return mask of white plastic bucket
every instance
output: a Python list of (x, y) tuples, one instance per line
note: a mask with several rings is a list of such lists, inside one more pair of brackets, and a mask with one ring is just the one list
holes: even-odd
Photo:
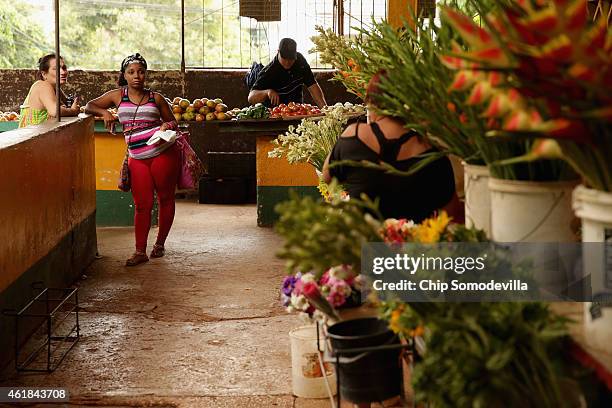
[[(612, 193), (590, 189), (579, 185), (574, 191), (573, 198), (573, 207), (577, 216), (582, 219), (582, 242), (612, 242)], [(595, 350), (605, 352), (610, 359), (610, 345), (612, 341), (612, 308), (602, 308), (602, 316), (593, 320), (590, 311), (591, 303), (585, 303), (584, 312), (584, 330), (586, 343)], [(584, 270), (591, 275), (591, 285), (594, 294), (605, 293), (612, 294), (612, 277), (606, 275), (605, 265), (606, 265), (605, 252), (602, 247), (601, 253), (595, 256), (587, 256), (583, 257)], [(593, 251), (589, 251), (589, 255), (593, 255)]]
[[(317, 345), (316, 325), (298, 327), (289, 332), (291, 344), (292, 370), (292, 388), (294, 396), (305, 398), (325, 398), (329, 397), (326, 378), (333, 396), (336, 392), (336, 377), (332, 363), (324, 362), (325, 373), (322, 372)], [(321, 346), (323, 346), (323, 335), (321, 334)]]
[[(504, 180), (490, 177), (489, 184), (491, 195), (491, 238), (495, 241), (503, 243), (528, 242), (554, 243), (559, 242), (575, 242), (577, 238), (572, 226), (575, 219), (571, 206), (572, 191), (577, 182), (539, 182)], [(541, 291), (553, 294), (561, 294), (576, 279), (572, 265), (576, 262), (577, 253), (570, 251), (559, 252), (559, 248), (555, 246), (546, 247), (534, 246), (529, 248), (521, 247), (521, 259), (531, 259), (533, 276)], [(568, 268), (560, 268), (559, 265), (566, 265)]]
[(571, 206), (572, 191), (576, 185), (576, 181), (568, 182), (536, 182), (508, 180), (489, 178), (489, 186), (491, 197), (491, 237), (494, 241), (507, 243), (512, 242), (576, 242), (576, 235), (572, 227), (575, 218)]
[(467, 227), (473, 227), (484, 230), (490, 238), (491, 202), (488, 182), (490, 174), (487, 166), (471, 165), (463, 162), (464, 172), (465, 215), (465, 223)]

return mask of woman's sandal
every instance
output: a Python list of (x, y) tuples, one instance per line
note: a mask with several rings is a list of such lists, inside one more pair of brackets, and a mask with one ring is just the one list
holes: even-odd
[(154, 244), (153, 248), (150, 255), (151, 258), (159, 258), (164, 256), (165, 254), (165, 249), (163, 245)]
[(125, 265), (128, 266), (135, 266), (148, 261), (149, 259), (145, 253), (142, 253), (136, 252), (126, 261)]

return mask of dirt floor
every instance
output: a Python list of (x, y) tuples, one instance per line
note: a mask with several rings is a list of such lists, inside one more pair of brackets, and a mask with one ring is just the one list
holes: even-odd
[[(283, 263), (273, 256), (283, 241), (271, 230), (256, 227), (256, 206), (212, 206), (183, 201), (178, 203), (176, 220), (166, 245), (167, 256), (132, 268), (125, 268), (124, 261), (133, 252), (133, 228), (103, 228), (98, 230), (99, 258), (86, 272), (79, 284), (81, 339), (53, 374), (15, 374), (13, 366), (7, 367), (0, 377), (0, 385), (62, 387), (69, 389), (72, 402), (55, 406), (104, 407), (281, 407), (314, 408), (331, 406), (327, 400), (307, 400), (295, 398), (291, 392), (291, 370), (289, 330), (301, 324), (296, 316), (288, 315), (278, 304), (278, 289), (283, 273)], [(148, 241), (153, 244), (157, 230), (153, 229)]]

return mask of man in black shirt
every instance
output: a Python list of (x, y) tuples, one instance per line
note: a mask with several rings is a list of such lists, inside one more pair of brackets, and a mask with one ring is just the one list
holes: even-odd
[(248, 96), (249, 103), (254, 104), (260, 102), (270, 106), (292, 102), (303, 103), (303, 84), (307, 87), (315, 103), (321, 108), (326, 105), (325, 97), (319, 85), (316, 81), (308, 63), (301, 53), (296, 52), (297, 43), (292, 39), (286, 37), (280, 41), (277, 55), (260, 73)]

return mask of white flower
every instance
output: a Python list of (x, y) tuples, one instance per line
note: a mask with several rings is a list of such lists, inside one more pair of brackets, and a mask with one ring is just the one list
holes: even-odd
[(297, 296), (292, 294), (291, 299), (291, 306), (296, 310), (301, 311), (305, 311), (309, 308), (309, 304), (307, 299), (302, 295)]
[(314, 274), (309, 272), (309, 273), (302, 275), (301, 280), (303, 284), (311, 282), (315, 282), (316, 284), (316, 279)]
[(354, 282), (353, 284), (356, 290), (361, 291), (362, 291), (363, 283), (364, 283), (364, 279), (363, 275), (360, 274), (355, 277)]
[(340, 266), (335, 266), (329, 269), (329, 276), (338, 279), (346, 280), (354, 275), (352, 268), (350, 265), (338, 265)]

